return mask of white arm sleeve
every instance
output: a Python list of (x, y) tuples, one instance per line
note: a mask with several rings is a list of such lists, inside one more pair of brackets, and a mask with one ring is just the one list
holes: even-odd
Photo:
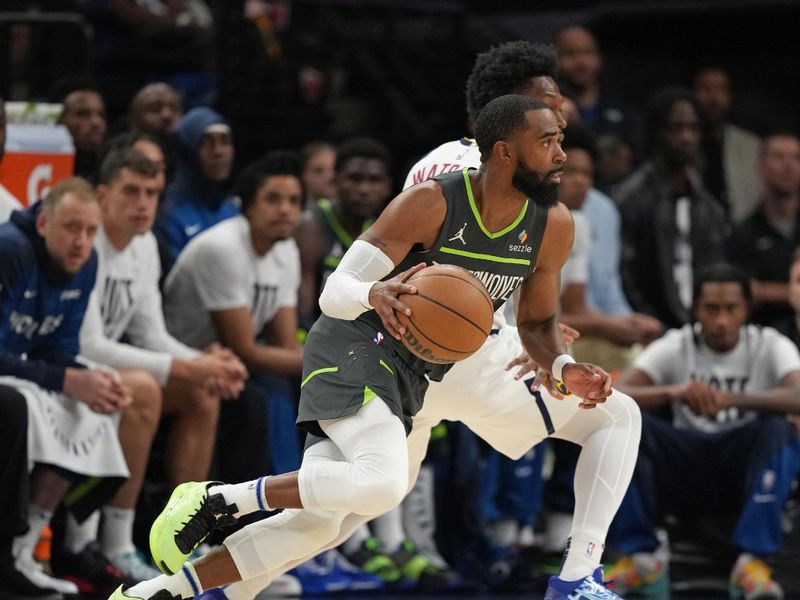
[(375, 246), (363, 240), (356, 240), (344, 255), (335, 271), (328, 278), (319, 300), (319, 306), (326, 316), (346, 320), (352, 320), (373, 307), (369, 303), (369, 292), (372, 286), (392, 271), (395, 266), (391, 259)]
[(81, 355), (91, 360), (118, 369), (141, 369), (151, 373), (162, 387), (166, 382), (171, 368), (172, 356), (165, 352), (156, 352), (139, 348), (113, 340), (105, 336), (103, 329), (102, 318), (96, 291), (92, 291), (80, 332), (80, 339)]

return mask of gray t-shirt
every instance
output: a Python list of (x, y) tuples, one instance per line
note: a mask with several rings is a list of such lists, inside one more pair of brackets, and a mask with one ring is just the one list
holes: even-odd
[[(728, 392), (763, 392), (779, 387), (783, 378), (791, 372), (800, 370), (800, 354), (793, 342), (772, 328), (747, 325), (742, 328), (739, 342), (730, 352), (718, 353), (705, 346), (698, 326), (687, 325), (679, 329), (674, 329), (652, 343), (635, 359), (633, 366), (647, 374), (655, 385), (672, 385), (686, 383), (695, 379), (703, 381), (711, 387)], [(673, 406), (673, 418), (675, 427), (709, 432), (714, 432), (733, 429), (755, 418), (756, 412), (732, 408), (721, 411), (713, 417), (695, 415), (687, 405), (677, 401)]]
[(211, 316), (212, 311), (245, 307), (250, 310), (253, 330), (257, 336), (280, 309), (296, 307), (300, 278), (300, 266), (299, 251), (293, 239), (278, 241), (262, 257), (256, 254), (252, 246), (249, 223), (245, 217), (240, 215), (223, 221), (194, 238), (183, 250), (166, 280), (164, 288), (164, 308), (169, 331), (178, 339), (195, 348), (204, 348), (211, 343), (220, 341)]

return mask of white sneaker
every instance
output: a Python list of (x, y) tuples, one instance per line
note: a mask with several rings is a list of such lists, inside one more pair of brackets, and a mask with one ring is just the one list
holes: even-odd
[(266, 588), (257, 595), (255, 600), (264, 600), (268, 598), (281, 597), (296, 597), (302, 595), (302, 587), (298, 578), (287, 573), (279, 576)]
[(151, 566), (145, 557), (137, 548), (118, 555), (108, 555), (109, 562), (123, 573), (128, 578), (138, 581), (145, 581), (156, 578), (161, 574), (158, 570)]
[(65, 580), (56, 578), (44, 572), (42, 565), (31, 557), (26, 555), (17, 557), (14, 562), (16, 569), (25, 574), (28, 579), (35, 585), (41, 588), (54, 590), (62, 594), (79, 594), (79, 588), (72, 582)]

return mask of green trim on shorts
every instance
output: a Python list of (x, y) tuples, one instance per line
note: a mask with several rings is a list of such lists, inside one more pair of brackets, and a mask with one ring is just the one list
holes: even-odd
[(394, 373), (390, 366), (382, 359), (379, 360), (380, 364), (386, 369), (393, 375), (394, 375)]
[(366, 404), (376, 397), (378, 394), (368, 386), (365, 386), (364, 391), (364, 398), (361, 406), (367, 405)]
[(301, 383), (301, 388), (304, 387), (306, 383), (314, 377), (318, 375), (323, 373), (338, 372), (339, 369), (338, 366), (331, 367), (321, 368), (311, 372), (306, 377)]

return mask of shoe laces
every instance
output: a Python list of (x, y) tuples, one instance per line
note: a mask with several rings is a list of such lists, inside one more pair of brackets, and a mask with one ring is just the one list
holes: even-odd
[[(621, 600), (619, 596), (603, 584), (596, 581), (592, 576), (587, 576), (574, 591), (575, 592), (583, 594), (593, 594), (592, 598), (612, 600)], [(575, 597), (580, 599), (580, 596)], [(569, 597), (572, 598), (571, 594)]]
[(197, 508), (182, 525), (180, 530), (175, 532), (175, 542), (182, 554), (188, 554), (198, 545), (218, 526), (224, 526), (236, 522), (229, 512), (229, 508), (225, 503), (221, 493), (210, 496), (206, 495), (201, 501)]

